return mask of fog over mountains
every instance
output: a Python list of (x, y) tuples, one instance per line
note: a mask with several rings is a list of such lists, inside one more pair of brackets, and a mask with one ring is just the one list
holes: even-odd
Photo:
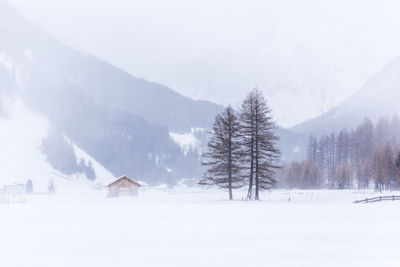
[[(28, 146), (35, 147), (41, 154), (41, 164), (49, 171), (35, 176), (54, 174), (69, 175), (79, 174), (91, 179), (102, 177), (99, 181), (105, 181), (106, 176), (119, 176), (124, 174), (151, 184), (173, 184), (184, 178), (199, 178), (203, 173), (200, 155), (204, 148), (207, 140), (205, 132), (211, 127), (216, 114), (222, 111), (223, 107), (208, 101), (194, 100), (183, 96), (163, 85), (135, 77), (123, 70), (95, 57), (66, 46), (20, 15), (12, 6), (0, 1), (0, 113), (5, 125), (13, 124), (12, 106), (22, 107), (24, 118), (30, 118), (29, 111), (40, 116), (40, 121), (47, 121), (38, 133), (34, 130), (36, 124), (26, 124), (21, 134), (21, 138), (35, 132), (36, 139)], [(310, 134), (322, 134), (345, 127), (352, 128), (367, 116), (374, 120), (381, 116), (400, 112), (397, 101), (400, 97), (400, 58), (396, 58), (371, 78), (356, 93), (343, 103), (322, 115), (288, 129), (278, 128), (282, 153), (282, 160), (288, 161), (302, 158), (305, 154), (306, 143)], [(291, 104), (289, 100), (286, 104), (289, 110)], [(27, 173), (18, 175), (26, 177)], [(289, 99), (297, 98), (292, 95)]]
[[(2, 99), (19, 98), (32, 110), (41, 114), (47, 118), (57, 133), (63, 134), (95, 158), (116, 176), (126, 174), (149, 183), (173, 183), (178, 179), (201, 175), (198, 150), (183, 151), (176, 141), (178, 135), (197, 129), (196, 134), (204, 135), (201, 129), (208, 128), (215, 115), (223, 108), (207, 101), (195, 101), (180, 95), (165, 86), (134, 77), (123, 71), (92, 56), (83, 54), (62, 44), (22, 17), (10, 6), (3, 3), (0, 7), (0, 84)], [(171, 133), (176, 133), (174, 140), (170, 137)]]
[(328, 111), (345, 100), (359, 89), (366, 80), (394, 57), (400, 54), (399, 16), (400, 4), (398, 0), (386, 0), (382, 3), (376, 1), (354, 0), (321, 1), (317, 0), (252, 0), (244, 1), (214, 0), (193, 1), (171, 0), (134, 1), (120, 0), (106, 1), (84, 0), (9, 0), (22, 13), (66, 44), (95, 55), (121, 68), (135, 76), (140, 77), (166, 85), (183, 95), (195, 99), (206, 99), (222, 105), (231, 104), (238, 108), (246, 93), (256, 85), (263, 90), (278, 123), (283, 127), (290, 127)]
[(399, 101), (400, 97), (400, 56), (392, 60), (379, 71), (367, 80), (363, 86), (354, 94), (348, 99), (341, 104), (322, 115), (290, 128), (294, 132), (306, 134), (314, 133), (315, 134), (326, 134), (332, 131), (338, 131), (345, 127), (350, 129), (361, 123), (364, 118), (369, 117), (372, 121), (376, 121), (383, 116), (392, 116), (395, 114), (400, 115), (400, 109)]

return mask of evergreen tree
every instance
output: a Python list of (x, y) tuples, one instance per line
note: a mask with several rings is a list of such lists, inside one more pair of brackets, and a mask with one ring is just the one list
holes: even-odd
[(393, 155), (393, 151), (391, 146), (388, 141), (385, 145), (381, 145), (376, 147), (374, 151), (374, 160), (373, 169), (375, 184), (375, 189), (380, 191), (380, 192), (388, 188), (394, 182), (395, 178), (395, 161)]
[(396, 166), (399, 170), (400, 168), (400, 152), (397, 156), (396, 161)]
[(400, 187), (400, 153), (398, 153), (396, 159), (395, 163), (396, 169), (396, 178), (395, 185), (397, 189)]
[(318, 188), (320, 184), (320, 172), (318, 167), (316, 163), (311, 161), (306, 160), (301, 163), (301, 165), (302, 171), (300, 177), (301, 181), (300, 184), (300, 188), (305, 189), (311, 189)]
[(33, 192), (33, 183), (31, 179), (28, 179), (26, 185), (26, 194), (32, 194)]
[(295, 188), (299, 187), (300, 183), (299, 178), (300, 178), (300, 174), (302, 171), (300, 164), (296, 161), (294, 162), (292, 162), (288, 168), (288, 170), (286, 173), (285, 179), (285, 183), (288, 185), (290, 190), (294, 188)]
[(280, 152), (276, 145), (278, 138), (274, 133), (275, 125), (272, 120), (270, 108), (267, 105), (262, 93), (259, 89), (255, 88), (248, 94), (243, 103), (241, 116), (243, 145), (245, 154), (246, 154), (245, 161), (247, 165), (248, 184), (249, 185), (247, 198), (251, 199), (254, 185), (255, 199), (259, 201), (259, 190), (269, 189), (277, 183), (274, 177), (275, 170), (279, 168), (279, 167), (276, 163), (280, 156)]
[(55, 192), (55, 188), (54, 181), (53, 179), (50, 179), (48, 183), (48, 192), (49, 194), (53, 194)]
[(232, 108), (228, 106), (223, 113), (217, 116), (214, 123), (212, 135), (208, 145), (208, 150), (204, 157), (208, 159), (208, 160), (202, 164), (208, 167), (203, 180), (199, 181), (201, 185), (216, 185), (229, 191), (229, 199), (232, 200), (233, 196), (232, 189), (243, 187), (241, 172), (241, 161), (242, 155), (240, 137), (240, 124), (237, 116)]
[(309, 139), (309, 142), (307, 148), (307, 160), (314, 162), (318, 161), (317, 160), (318, 144), (317, 140), (315, 136), (311, 135)]
[(340, 189), (344, 189), (350, 187), (350, 170), (349, 166), (345, 163), (342, 163), (336, 167), (336, 176), (337, 188)]
[(289, 187), (290, 189), (294, 188), (305, 189), (313, 189), (321, 187), (321, 175), (320, 170), (316, 162), (306, 160), (299, 162), (292, 162), (287, 171), (286, 170), (285, 182)]

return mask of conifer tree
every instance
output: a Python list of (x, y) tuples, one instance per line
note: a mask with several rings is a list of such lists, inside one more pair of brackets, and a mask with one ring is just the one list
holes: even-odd
[(396, 166), (399, 170), (400, 168), (400, 152), (397, 156), (396, 161)]
[(26, 189), (26, 194), (32, 194), (33, 192), (33, 183), (31, 179), (28, 179), (26, 184), (26, 188), (25, 191)]
[(243, 186), (241, 173), (241, 157), (242, 159), (240, 136), (240, 124), (237, 116), (232, 108), (228, 106), (223, 113), (217, 116), (214, 123), (212, 135), (208, 145), (208, 151), (203, 156), (208, 160), (202, 163), (208, 167), (203, 179), (200, 182), (201, 185), (215, 185), (221, 188), (228, 189), (229, 193), (229, 199), (233, 200), (233, 194), (232, 190)]
[(277, 161), (280, 156), (280, 152), (276, 145), (278, 138), (275, 134), (275, 125), (272, 120), (270, 108), (267, 105), (262, 93), (259, 89), (255, 88), (246, 97), (242, 105), (241, 120), (242, 138), (245, 157), (244, 159), (247, 166), (248, 185), (249, 185), (247, 198), (252, 199), (253, 186), (254, 187), (255, 199), (259, 201), (259, 191), (273, 187), (276, 183), (274, 176), (275, 170), (279, 168)]

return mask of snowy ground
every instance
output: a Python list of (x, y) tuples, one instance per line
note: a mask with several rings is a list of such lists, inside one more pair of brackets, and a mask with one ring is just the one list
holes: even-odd
[(141, 192), (139, 198), (109, 199), (104, 192), (70, 195), (35, 195), (28, 197), (25, 204), (0, 205), (0, 266), (53, 266), (95, 267), (113, 266), (309, 266), (400, 266), (400, 211), (400, 201), (368, 204), (352, 204), (353, 200), (374, 196), (369, 192), (345, 191), (278, 191), (262, 194), (262, 202), (226, 201), (226, 193), (217, 191), (206, 191), (198, 189), (167, 190), (163, 189), (148, 189)]

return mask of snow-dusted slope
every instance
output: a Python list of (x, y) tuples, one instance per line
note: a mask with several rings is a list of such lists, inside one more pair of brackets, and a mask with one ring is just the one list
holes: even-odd
[(94, 183), (100, 182), (104, 183), (114, 176), (97, 162), (78, 147), (73, 144), (76, 154), (78, 162), (82, 159), (92, 162), (97, 178), (95, 182), (91, 182), (82, 174), (77, 173), (72, 175), (66, 175), (55, 169), (49, 164), (42, 150), (42, 145), (43, 139), (48, 135), (49, 123), (44, 117), (29, 110), (20, 99), (12, 99), (2, 97), (1, 105), (4, 112), (0, 118), (0, 186), (18, 183), (26, 183), (27, 179), (32, 179), (35, 192), (46, 192), (49, 180), (54, 180), (57, 191), (63, 191), (71, 189), (84, 188), (90, 186)]
[(172, 139), (180, 146), (185, 155), (189, 153), (190, 151), (194, 151), (201, 155), (205, 148), (206, 144), (204, 141), (207, 137), (206, 136), (205, 130), (202, 128), (191, 128), (190, 132), (180, 133), (170, 132), (169, 134)]
[(319, 134), (339, 130), (344, 127), (352, 128), (358, 125), (366, 116), (374, 121), (383, 116), (391, 116), (396, 113), (400, 115), (400, 56), (393, 60), (367, 81), (361, 89), (346, 101), (328, 112), (311, 120), (307, 121), (296, 126), (290, 129), (299, 133), (314, 133)]
[[(222, 110), (221, 106), (205, 101), (195, 101), (181, 95), (162, 85), (137, 78), (122, 70), (95, 57), (66, 46), (23, 17), (12, 7), (0, 1), (0, 92), (19, 96), (29, 108), (41, 114), (49, 120), (57, 135), (53, 138), (63, 143), (59, 136), (63, 135), (76, 144), (117, 176), (124, 174), (135, 179), (141, 179), (150, 184), (174, 183), (185, 177), (200, 176), (202, 171), (198, 157), (192, 153), (185, 154), (178, 145), (170, 137), (169, 132), (186, 132), (193, 128), (209, 128), (215, 115)], [(57, 159), (53, 159), (52, 165), (57, 167), (62, 154)]]
[(72, 143), (78, 162), (82, 159), (86, 162), (91, 162), (92, 166), (95, 171), (96, 177), (95, 182), (98, 183), (102, 183), (100, 184), (106, 185), (113, 181), (115, 179), (114, 175), (98, 162), (86, 152), (76, 145), (76, 144)]

